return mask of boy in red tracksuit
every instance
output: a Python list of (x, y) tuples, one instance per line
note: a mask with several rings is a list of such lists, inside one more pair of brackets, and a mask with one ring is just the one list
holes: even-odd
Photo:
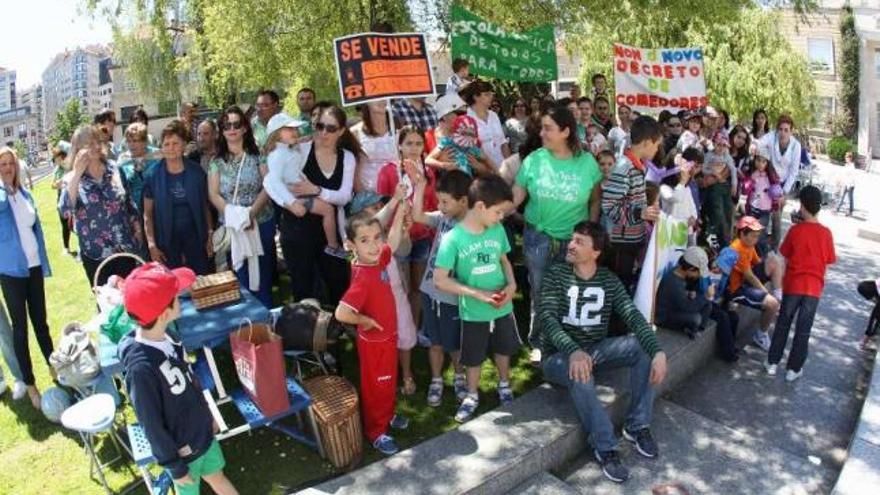
[(335, 312), (335, 317), (341, 322), (357, 326), (357, 347), (360, 369), (360, 387), (362, 412), (365, 434), (375, 449), (386, 455), (393, 455), (399, 450), (392, 437), (387, 434), (389, 427), (405, 428), (408, 423), (406, 419), (394, 414), (396, 398), (398, 353), (397, 344), (397, 317), (394, 297), (386, 268), (393, 260), (392, 254), (397, 248), (402, 237), (403, 221), (407, 207), (398, 208), (388, 235), (387, 244), (384, 240), (381, 223), (368, 212), (363, 212), (349, 218), (346, 228), (346, 248), (355, 254), (350, 285)]

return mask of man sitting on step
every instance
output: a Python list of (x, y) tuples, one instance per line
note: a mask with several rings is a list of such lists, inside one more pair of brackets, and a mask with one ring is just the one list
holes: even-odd
[[(649, 429), (651, 421), (655, 386), (661, 383), (666, 375), (666, 358), (650, 326), (634, 305), (618, 277), (597, 263), (607, 242), (605, 232), (600, 224), (586, 221), (576, 225), (567, 250), (565, 262), (557, 262), (548, 269), (542, 282), (538, 312), (542, 327), (542, 341), (545, 354), (543, 368), (545, 379), (568, 389), (580, 421), (587, 434), (592, 436), (594, 454), (606, 477), (622, 484), (630, 473), (622, 464), (617, 452), (618, 442), (610, 419), (597, 395), (593, 372), (623, 367), (630, 368), (631, 401), (623, 430), (623, 437), (633, 443), (641, 455), (650, 458), (658, 457), (658, 449)], [(612, 312), (616, 313), (634, 334), (610, 338), (606, 332)]]

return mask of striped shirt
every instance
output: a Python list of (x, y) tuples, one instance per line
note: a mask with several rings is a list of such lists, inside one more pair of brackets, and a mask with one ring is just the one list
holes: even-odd
[(586, 280), (577, 276), (572, 265), (566, 262), (557, 262), (550, 267), (543, 277), (538, 313), (542, 330), (542, 346), (546, 356), (560, 351), (567, 355), (585, 348), (606, 338), (612, 312), (618, 315), (636, 336), (643, 349), (651, 357), (661, 350), (655, 333), (635, 306), (617, 276), (604, 267), (598, 267), (592, 278)]
[(644, 241), (646, 233), (645, 221), (641, 218), (642, 212), (646, 207), (645, 182), (644, 173), (635, 166), (628, 156), (624, 155), (619, 157), (603, 189), (602, 202), (602, 211), (611, 225), (608, 232), (611, 243), (625, 243), (638, 244)]

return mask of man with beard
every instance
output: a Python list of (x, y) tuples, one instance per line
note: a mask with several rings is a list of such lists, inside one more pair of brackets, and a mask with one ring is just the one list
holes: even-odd
[[(593, 372), (622, 367), (630, 368), (631, 399), (623, 431), (624, 438), (633, 443), (640, 454), (648, 458), (658, 457), (658, 449), (650, 431), (655, 386), (659, 385), (666, 377), (666, 358), (650, 326), (636, 308), (617, 276), (597, 263), (606, 244), (606, 237), (603, 227), (597, 223), (585, 221), (576, 225), (567, 249), (565, 262), (557, 262), (549, 268), (543, 279), (539, 307), (543, 347), (546, 356), (542, 364), (545, 378), (553, 383), (567, 388), (583, 428), (592, 439), (594, 454), (606, 477), (620, 484), (629, 477), (628, 469), (622, 465), (617, 450), (617, 440), (609, 417), (597, 395)], [(633, 334), (617, 337), (608, 337), (608, 325), (612, 312), (618, 315)]]

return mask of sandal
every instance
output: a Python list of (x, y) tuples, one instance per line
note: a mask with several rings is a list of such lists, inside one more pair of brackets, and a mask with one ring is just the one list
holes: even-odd
[(408, 396), (414, 394), (417, 389), (415, 381), (412, 377), (405, 377), (403, 380), (404, 384), (401, 388), (401, 393)]

